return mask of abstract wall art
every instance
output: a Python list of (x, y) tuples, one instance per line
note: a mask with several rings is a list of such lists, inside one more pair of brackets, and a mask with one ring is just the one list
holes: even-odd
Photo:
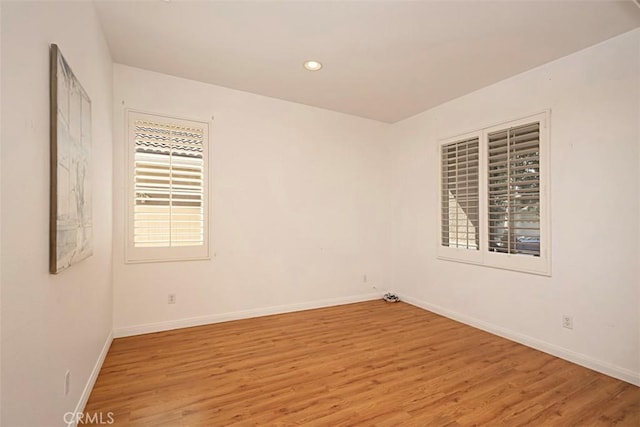
[(50, 148), (51, 152), (50, 165), (51, 180), (50, 201), (50, 245), (49, 268), (50, 272), (56, 274), (93, 254), (92, 215), (91, 157), (91, 100), (62, 55), (57, 45), (52, 44), (50, 50)]

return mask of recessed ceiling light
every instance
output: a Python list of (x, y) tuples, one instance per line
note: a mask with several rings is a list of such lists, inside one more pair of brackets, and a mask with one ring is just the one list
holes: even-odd
[(318, 61), (312, 60), (308, 60), (303, 63), (304, 68), (310, 71), (317, 71), (321, 69), (323, 64)]

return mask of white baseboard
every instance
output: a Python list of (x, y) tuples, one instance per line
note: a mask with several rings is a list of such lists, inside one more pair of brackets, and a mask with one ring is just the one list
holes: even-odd
[[(111, 332), (107, 337), (102, 349), (96, 362), (89, 378), (82, 393), (79, 401), (75, 409), (74, 414), (79, 414), (83, 412), (94, 386), (103, 364), (113, 339), (113, 333)], [(77, 427), (77, 418), (73, 422), (68, 423), (68, 427)]]
[(569, 361), (590, 369), (635, 385), (640, 386), (640, 373), (605, 362), (580, 353), (516, 332), (457, 312), (404, 295), (400, 295), (402, 301), (415, 306), (463, 323), (496, 335)]
[(190, 327), (236, 320), (305, 310), (360, 302), (378, 299), (381, 297), (376, 293), (368, 294), (300, 303), (247, 310), (189, 318), (146, 324), (132, 326), (114, 329), (113, 334), (115, 338), (124, 337)]

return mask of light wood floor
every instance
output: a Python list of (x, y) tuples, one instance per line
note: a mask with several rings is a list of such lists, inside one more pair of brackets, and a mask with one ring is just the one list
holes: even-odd
[(394, 304), (374, 301), (301, 312), (257, 318), (120, 339), (113, 342), (84, 413), (103, 412), (103, 420), (111, 410), (116, 425), (136, 426), (317, 425), (321, 426), (358, 425), (393, 426), (546, 425), (569, 426), (611, 425), (640, 426), (640, 388), (403, 303)]

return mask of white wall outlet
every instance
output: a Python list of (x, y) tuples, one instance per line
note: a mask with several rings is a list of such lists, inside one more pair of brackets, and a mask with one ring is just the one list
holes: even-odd
[(168, 294), (168, 304), (175, 304), (176, 302), (176, 294)]
[(66, 396), (69, 394), (70, 386), (70, 370), (67, 370), (64, 377), (64, 396)]
[(572, 317), (567, 315), (563, 315), (562, 318), (562, 326), (565, 328), (569, 329), (573, 329), (573, 319)]

